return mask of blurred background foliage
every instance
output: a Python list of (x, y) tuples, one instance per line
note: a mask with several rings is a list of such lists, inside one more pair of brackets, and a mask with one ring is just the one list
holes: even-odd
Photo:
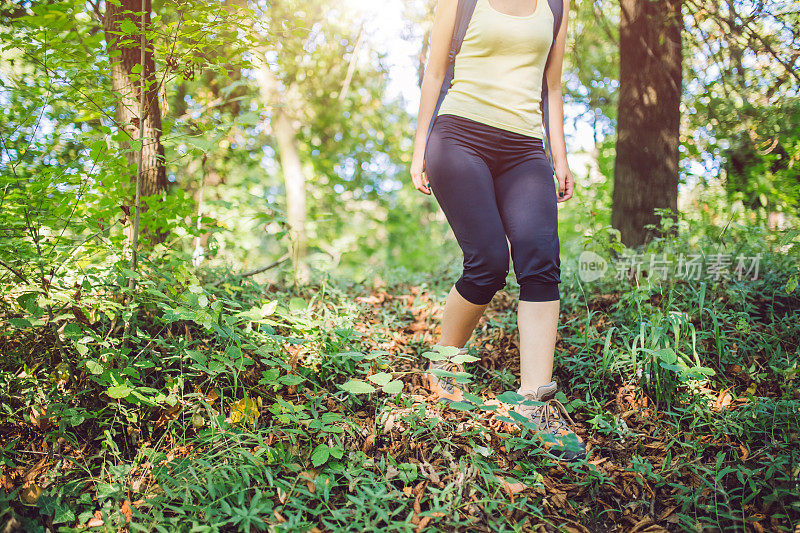
[[(148, 39), (152, 45), (168, 187), (146, 202), (155, 208), (143, 213), (143, 223), (168, 232), (167, 246), (191, 252), (195, 262), (236, 271), (254, 269), (279, 259), (292, 249), (286, 192), (288, 180), (274, 117), (277, 111), (285, 111), (302, 178), (304, 232), (307, 243), (303, 261), (316, 273), (365, 280), (384, 264), (426, 273), (459, 258), (458, 249), (434, 198), (413, 191), (407, 171), (414, 131), (414, 110), (404, 96), (388, 96), (387, 87), (392, 75), (386, 52), (371, 37), (381, 30), (381, 17), (359, 4), (300, 0), (268, 3), (225, 2), (183, 3), (154, 1)], [(124, 257), (124, 227), (130, 223), (131, 170), (126, 168), (124, 126), (115, 121), (113, 110), (119, 96), (111, 90), (110, 60), (102, 29), (104, 5), (73, 1), (2, 3), (1, 118), (3, 185), (0, 258), (10, 271), (24, 276), (41, 274), (66, 261), (79, 261), (88, 268)], [(783, 230), (796, 222), (798, 213), (798, 82), (790, 31), (798, 25), (796, 3), (684, 3), (684, 82), (681, 107), (680, 211), (686, 219), (763, 224)], [(559, 209), (562, 247), (568, 257), (581, 249), (581, 238), (610, 225), (615, 129), (617, 113), (619, 15), (612, 2), (577, 0), (572, 5), (564, 79), (571, 167), (577, 181), (577, 196)], [(404, 5), (407, 29), (403, 41), (393, 44), (418, 60), (420, 73), (424, 70), (428, 34), (435, 3), (418, 1)]]

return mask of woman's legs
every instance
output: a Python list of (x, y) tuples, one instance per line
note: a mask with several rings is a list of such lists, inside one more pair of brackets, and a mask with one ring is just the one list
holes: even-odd
[(464, 347), (471, 336), (480, 318), (484, 312), (488, 304), (476, 305), (463, 298), (454, 286), (450, 291), (445, 306), (441, 326), (441, 339), (438, 343), (444, 346), (451, 346)]
[(464, 272), (448, 295), (442, 325), (441, 345), (462, 347), (467, 343), (477, 323), (496, 291), (504, 286), (509, 264), (507, 235), (510, 242), (516, 276), (521, 289), (518, 316), (520, 338), (522, 390), (530, 390), (551, 381), (559, 307), (560, 269), (556, 196), (552, 167), (545, 154), (541, 140), (501, 130), (461, 117), (443, 115), (437, 118), (426, 147), (426, 173), (432, 189), (464, 253)]
[(521, 393), (537, 392), (538, 387), (551, 383), (560, 303), (558, 285), (560, 281), (560, 268), (556, 194), (552, 167), (539, 140), (523, 139), (512, 133), (508, 133), (499, 169), (495, 179), (495, 192), (503, 223), (510, 242), (515, 272), (520, 288), (520, 297), (517, 320), (520, 338), (520, 351)]
[[(490, 168), (491, 152), (500, 131), (489, 126), (450, 115), (438, 116), (426, 146), (425, 170), (432, 192), (443, 211), (463, 253), (463, 272), (448, 295), (443, 318), (439, 345), (465, 347), (486, 307), (498, 290), (505, 286), (509, 269), (510, 255), (503, 225), (495, 198), (492, 172)], [(428, 378), (430, 388), (441, 400), (462, 401), (462, 391), (452, 378), (437, 378), (432, 372)], [(429, 369), (439, 369), (451, 372), (463, 371), (462, 364), (438, 360)]]
[(520, 394), (536, 392), (540, 386), (549, 384), (552, 380), (554, 356), (560, 301), (534, 302), (520, 300), (519, 304), (517, 321), (520, 338)]
[[(495, 189), (490, 166), (492, 149), (501, 130), (457, 116), (442, 115), (437, 118), (426, 145), (425, 168), (430, 187), (446, 218), (463, 253), (463, 273), (454, 285), (459, 296), (471, 304), (473, 308), (465, 307), (459, 299), (448, 298), (454, 319), (461, 318), (461, 308), (472, 310), (466, 312), (467, 319), (490, 302), (495, 293), (506, 285), (510, 257), (504, 227), (495, 197)], [(459, 341), (464, 335), (454, 334)]]
[(521, 386), (518, 392), (528, 398), (543, 402), (536, 405), (517, 405), (516, 410), (534, 424), (550, 454), (565, 460), (574, 460), (586, 457), (586, 445), (573, 429), (574, 423), (563, 405), (555, 399), (558, 387), (552, 377), (560, 298), (558, 286), (560, 279), (560, 268), (556, 193), (553, 169), (544, 152), (541, 141), (530, 141), (510, 132), (505, 135), (495, 183), (496, 196), (506, 232), (511, 243), (515, 271), (520, 287), (518, 318), (520, 341)]

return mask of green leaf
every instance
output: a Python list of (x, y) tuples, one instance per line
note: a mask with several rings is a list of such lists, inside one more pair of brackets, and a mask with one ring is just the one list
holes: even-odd
[(676, 353), (670, 348), (663, 348), (654, 352), (657, 357), (668, 364), (673, 364), (677, 361), (678, 357)]
[(154, 406), (158, 404), (151, 398), (144, 395), (136, 390), (131, 391), (131, 396), (150, 406)]
[(293, 312), (304, 310), (307, 308), (308, 304), (304, 299), (297, 297), (292, 297), (289, 302), (289, 309)]
[(316, 468), (328, 461), (330, 454), (331, 450), (327, 445), (323, 444), (319, 444), (312, 453), (311, 458), (312, 463)]
[(385, 393), (390, 394), (396, 394), (401, 393), (403, 389), (403, 385), (402, 381), (398, 380), (393, 380), (386, 384), (382, 389)]
[(289, 374), (290, 375), (284, 375), (279, 377), (277, 381), (285, 385), (290, 386), (294, 386), (298, 385), (306, 379), (300, 376)]
[(75, 323), (69, 323), (64, 326), (63, 331), (64, 336), (73, 339), (83, 336), (83, 330), (79, 324)]
[(241, 359), (242, 353), (239, 347), (234, 345), (231, 345), (225, 348), (225, 355), (228, 359), (233, 361)]
[(373, 386), (366, 382), (361, 380), (352, 379), (347, 382), (339, 386), (342, 390), (344, 390), (353, 394), (367, 393), (371, 393), (376, 390)]
[(663, 361), (662, 361), (658, 363), (660, 367), (673, 372), (677, 374), (682, 374), (684, 370), (684, 368), (678, 365), (670, 364), (667, 363)]
[(216, 374), (221, 372), (225, 369), (225, 365), (222, 361), (213, 360), (208, 363), (208, 369), (211, 374)]
[(32, 327), (32, 323), (28, 320), (23, 318), (9, 318), (9, 323), (13, 328), (18, 329), (23, 329)]
[(330, 455), (335, 458), (340, 460), (343, 456), (344, 451), (342, 447), (339, 446), (328, 449), (330, 450)]
[(262, 372), (262, 377), (259, 383), (262, 384), (273, 385), (278, 382), (278, 378), (280, 370), (275, 368), (271, 368)]
[(391, 353), (385, 350), (372, 350), (371, 352), (364, 357), (367, 359), (373, 359), (377, 357), (387, 355), (391, 355)]
[(472, 403), (464, 402), (451, 402), (448, 404), (451, 409), (462, 411), (470, 411), (476, 407)]
[(131, 20), (127, 19), (120, 20), (119, 29), (122, 33), (131, 35), (139, 33), (139, 29)]
[(205, 355), (201, 352), (196, 350), (186, 350), (186, 354), (193, 360), (199, 364), (204, 365), (207, 363), (207, 359)]
[(102, 364), (94, 360), (87, 360), (86, 365), (87, 369), (93, 374), (98, 375), (103, 373), (104, 369)]
[(362, 353), (353, 351), (349, 351), (347, 352), (338, 352), (337, 355), (341, 357), (344, 357), (351, 358), (357, 361), (363, 360), (365, 356)]
[(474, 362), (480, 360), (480, 358), (472, 356), (468, 354), (462, 354), (454, 356), (450, 360), (454, 363), (458, 363), (458, 364)]
[(521, 414), (516, 412), (517, 411), (509, 410), (509, 415), (514, 419), (519, 422), (531, 422), (528, 418)]
[(260, 309), (261, 318), (266, 318), (274, 313), (279, 301), (275, 300), (270, 302), (264, 303)]
[(799, 281), (797, 275), (792, 275), (787, 281), (785, 286), (785, 290), (787, 294), (793, 293), (795, 289), (797, 289)]
[(121, 492), (121, 485), (117, 483), (101, 482), (96, 483), (96, 490), (97, 498), (101, 500), (106, 498), (113, 497), (117, 497)]
[(467, 372), (459, 372), (455, 374), (454, 381), (457, 383), (462, 384), (466, 384), (471, 382), (472, 380), (472, 374), (471, 374)]
[(480, 397), (476, 395), (466, 392), (464, 392), (463, 395), (465, 399), (471, 402), (477, 406), (480, 406), (484, 405), (483, 399)]
[(405, 483), (408, 484), (416, 480), (418, 476), (417, 467), (414, 463), (401, 463), (398, 465), (399, 475), (399, 479)]
[(37, 500), (37, 504), (43, 514), (54, 515), (52, 520), (53, 524), (75, 521), (75, 514), (68, 505), (62, 503), (57, 500), (57, 498), (48, 494), (44, 494)]
[(383, 386), (387, 384), (392, 379), (392, 375), (388, 373), (384, 372), (380, 372), (372, 375), (367, 378), (374, 383), (379, 386)]
[(457, 355), (460, 350), (460, 348), (453, 346), (447, 346), (435, 345), (432, 349), (438, 352), (447, 357), (451, 357)]
[(125, 385), (116, 385), (118, 386), (113, 386), (107, 389), (106, 393), (109, 397), (117, 399), (124, 398), (128, 396), (132, 392), (131, 388)]

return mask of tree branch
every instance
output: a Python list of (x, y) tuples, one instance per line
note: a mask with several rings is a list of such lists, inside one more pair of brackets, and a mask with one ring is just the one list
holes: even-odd
[(277, 266), (291, 258), (291, 254), (286, 252), (282, 257), (270, 264), (264, 267), (259, 268), (255, 270), (232, 276), (228, 276), (217, 281), (211, 285), (215, 287), (230, 279), (234, 277), (243, 278), (252, 276), (266, 271)]

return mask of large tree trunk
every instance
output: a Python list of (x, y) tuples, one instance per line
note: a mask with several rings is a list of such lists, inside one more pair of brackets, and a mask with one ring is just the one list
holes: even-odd
[(659, 217), (653, 213), (654, 208), (670, 208), (677, 213), (677, 189), (678, 183), (680, 100), (682, 92), (681, 0), (621, 0), (620, 43), (620, 84), (614, 184), (612, 203), (612, 226), (621, 231), (621, 239), (627, 246), (638, 246), (654, 236), (643, 226), (658, 223)]
[[(106, 11), (103, 22), (108, 51), (110, 55), (112, 88), (117, 94), (115, 117), (120, 127), (128, 133), (130, 140), (137, 140), (139, 136), (139, 126), (143, 123), (142, 176), (142, 186), (141, 193), (143, 197), (163, 192), (167, 186), (164, 151), (161, 141), (162, 120), (159, 104), (152, 43), (145, 41), (145, 58), (143, 70), (146, 85), (145, 96), (144, 121), (140, 120), (140, 102), (141, 72), (135, 73), (141, 61), (140, 35), (122, 32), (129, 24), (121, 24), (127, 20), (134, 24), (136, 28), (141, 29), (142, 0), (121, 0), (119, 7), (111, 2), (106, 2)], [(130, 141), (122, 146), (128, 160), (132, 166), (136, 165), (138, 154), (132, 149)], [(150, 28), (151, 0), (145, 0), (145, 32)], [(132, 181), (137, 176), (131, 175)], [(146, 206), (142, 203), (143, 211)]]

